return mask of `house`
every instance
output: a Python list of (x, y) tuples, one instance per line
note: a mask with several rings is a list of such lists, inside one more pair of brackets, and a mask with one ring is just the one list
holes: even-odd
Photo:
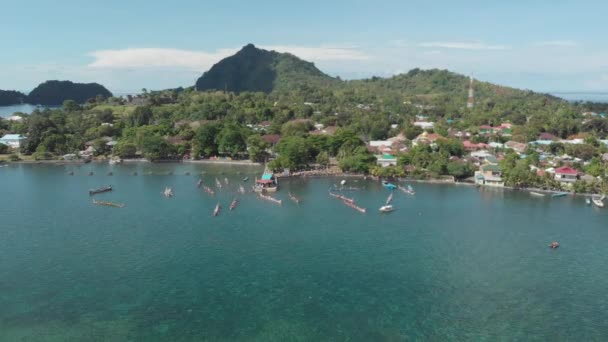
[(559, 181), (566, 184), (573, 183), (580, 179), (579, 172), (575, 169), (571, 167), (567, 166), (563, 166), (555, 169), (555, 180)]
[(433, 129), (434, 125), (434, 122), (422, 121), (415, 121), (413, 125), (421, 128), (425, 130), (432, 129)]
[(539, 135), (538, 140), (543, 140), (554, 141), (558, 140), (558, 137), (550, 133), (544, 132)]
[(12, 116), (10, 116), (6, 118), (7, 120), (12, 121), (19, 122), (23, 121), (23, 117), (14, 115)]
[(475, 171), (475, 183), (481, 185), (497, 187), (504, 187), (504, 182), (502, 178), (502, 172), (499, 165), (495, 164), (485, 164), (480, 167), (479, 171)]
[(483, 135), (487, 135), (495, 133), (494, 132), (494, 128), (491, 126), (487, 125), (483, 125), (479, 127), (479, 134)]
[(434, 144), (437, 140), (444, 139), (446, 139), (445, 138), (435, 133), (428, 134), (430, 133), (427, 132), (423, 132), (415, 138), (412, 142), (413, 145), (416, 146), (419, 144)]
[(499, 149), (504, 148), (504, 144), (496, 142), (491, 142), (488, 144), (490, 148)]
[(22, 141), (25, 140), (25, 137), (18, 134), (7, 134), (0, 138), (0, 143), (8, 146), (12, 148), (19, 148)]
[(397, 164), (397, 159), (394, 155), (387, 153), (383, 153), (382, 155), (378, 155), (376, 156), (378, 165), (383, 167), (392, 166), (396, 166)]
[(488, 148), (488, 145), (484, 143), (474, 143), (468, 140), (465, 140), (463, 143), (464, 149), (467, 151), (475, 151)]
[(527, 148), (527, 144), (513, 141), (509, 141), (504, 144), (506, 148), (512, 149), (513, 150), (518, 153), (523, 153), (525, 152)]

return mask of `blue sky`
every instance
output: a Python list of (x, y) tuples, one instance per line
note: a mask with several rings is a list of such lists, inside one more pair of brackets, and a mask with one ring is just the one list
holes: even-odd
[(117, 92), (193, 85), (197, 77), (214, 63), (248, 43), (279, 51), (291, 52), (316, 64), (324, 72), (346, 78), (393, 75), (414, 68), (443, 68), (501, 84), (542, 91), (608, 91), (608, 24), (605, 19), (608, 1), (527, 0), (493, 1), (316, 1), (199, 1), (182, 0), (173, 2), (125, 1), (22, 0), (3, 4), (0, 16), (0, 89), (30, 90), (39, 83), (48, 79), (68, 79), (81, 82), (97, 81)]

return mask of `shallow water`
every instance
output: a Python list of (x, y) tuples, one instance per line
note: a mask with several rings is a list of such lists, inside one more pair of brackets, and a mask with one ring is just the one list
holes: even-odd
[[(364, 216), (327, 195), (327, 190), (338, 179), (300, 179), (281, 182), (282, 206), (256, 199), (251, 193), (240, 197), (239, 206), (232, 212), (227, 208), (242, 177), (259, 175), (259, 168), (164, 164), (92, 165), (10, 165), (0, 169), (1, 199), (0, 206), (0, 341), (233, 341), (300, 341), (499, 340), (608, 340), (608, 277), (605, 247), (608, 240), (608, 211), (585, 205), (583, 198), (533, 198), (522, 192), (478, 189), (474, 187), (414, 184), (416, 196), (395, 193), (396, 212), (383, 216), (376, 211), (388, 194), (377, 182), (348, 180), (351, 186), (361, 187), (363, 191), (346, 193), (369, 211)], [(93, 206), (86, 190), (111, 183), (116, 190), (95, 198), (127, 204), (123, 209)], [(214, 199), (195, 187), (200, 173), (207, 185), (214, 186), (215, 178), (231, 180)], [(160, 194), (165, 186), (173, 186), (175, 197), (167, 200)], [(288, 190), (302, 198), (299, 207), (287, 199)], [(219, 218), (210, 216), (218, 200), (224, 208)], [(552, 251), (546, 246), (555, 239), (563, 247)]]

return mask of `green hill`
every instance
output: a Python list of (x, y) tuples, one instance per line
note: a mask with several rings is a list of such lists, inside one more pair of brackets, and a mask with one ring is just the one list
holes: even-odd
[(61, 81), (54, 80), (50, 81), (47, 81), (37, 86), (27, 97), (27, 102), (31, 104), (50, 105), (60, 105), (66, 100), (73, 100), (79, 103), (84, 103), (89, 99), (94, 98), (99, 95), (100, 95), (106, 98), (112, 96), (112, 93), (103, 86), (96, 83), (74, 83), (70, 81)]
[(0, 90), (0, 106), (6, 106), (18, 104), (23, 103), (27, 96), (24, 94), (20, 92), (11, 90)]
[(214, 65), (196, 81), (196, 90), (224, 90), (238, 93), (246, 91), (269, 93), (275, 91), (284, 91), (304, 85), (318, 85), (335, 83), (337, 80), (323, 73), (312, 63), (304, 61), (293, 55), (286, 53), (279, 53), (275, 51), (269, 51), (257, 48), (250, 43), (234, 55), (226, 58)]

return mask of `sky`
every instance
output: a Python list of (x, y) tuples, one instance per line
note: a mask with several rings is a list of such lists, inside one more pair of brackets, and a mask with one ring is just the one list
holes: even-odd
[(313, 0), (292, 2), (270, 0), (246, 1), (228, 0), (220, 1), (192, 0), (164, 1), (21, 0), (6, 2), (0, 6), (0, 89), (14, 89), (28, 92), (41, 82), (52, 79), (101, 83), (115, 93), (193, 85), (198, 77), (215, 63), (249, 43), (263, 48), (292, 53), (313, 63), (326, 73), (348, 79), (395, 75), (416, 68), (442, 68), (499, 84), (545, 92), (608, 92), (608, 1), (531, 0), (439, 1), (381, 0), (371, 1)]

